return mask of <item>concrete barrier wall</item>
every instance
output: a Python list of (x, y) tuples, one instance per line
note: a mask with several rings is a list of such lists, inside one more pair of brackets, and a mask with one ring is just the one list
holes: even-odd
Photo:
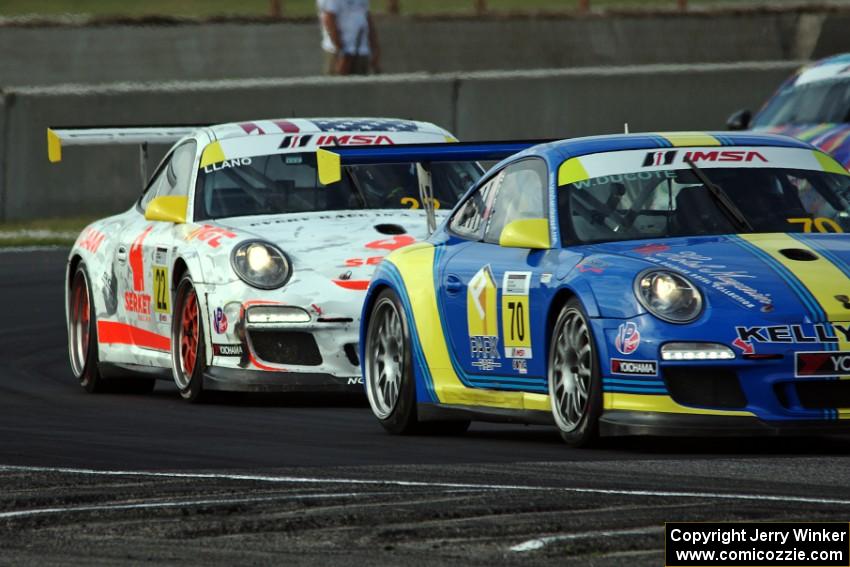
[(140, 189), (137, 148), (68, 148), (62, 164), (49, 165), (46, 156), (46, 127), (68, 125), (90, 126), (107, 125), (199, 124), (270, 117), (355, 115), (394, 116), (430, 121), (446, 126), (463, 139), (491, 139), (561, 137), (620, 132), (626, 120), (634, 131), (678, 129), (722, 129), (727, 114), (741, 107), (757, 108), (797, 64), (791, 62), (696, 66), (661, 66), (499, 73), (389, 75), (376, 78), (350, 78), (234, 81), (167, 84), (157, 86), (121, 85), (97, 88), (23, 88), (4, 93), (6, 122), (0, 140), (6, 140), (0, 159), (5, 166), (0, 207), (5, 220), (57, 216), (107, 214), (128, 208)]
[[(824, 40), (831, 50), (850, 50), (850, 34), (843, 33), (844, 27), (830, 23), (845, 17), (839, 12), (754, 12), (730, 14), (700, 13), (646, 16), (426, 19), (399, 17), (378, 18), (386, 73), (478, 71), (476, 70), (562, 68), (580, 66), (759, 61), (809, 58), (819, 40), (822, 26), (836, 31)], [(219, 23), (160, 25), (116, 25), (28, 27), (0, 24), (0, 86), (21, 85), (89, 84), (122, 81), (208, 80), (265, 77), (300, 77), (320, 74), (322, 62), (317, 22)]]

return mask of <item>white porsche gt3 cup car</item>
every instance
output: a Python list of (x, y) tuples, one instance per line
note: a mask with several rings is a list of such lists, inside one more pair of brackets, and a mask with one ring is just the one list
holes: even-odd
[(229, 124), (199, 128), (49, 129), (48, 146), (50, 161), (61, 161), (62, 146), (130, 143), (176, 142), (153, 174), (140, 199), (126, 212), (98, 221), (85, 228), (71, 250), (67, 264), (66, 300), (70, 363), (85, 390), (95, 393), (107, 386), (142, 391), (152, 389), (156, 378), (173, 378), (183, 398), (194, 402), (206, 391), (362, 390), (357, 344), (361, 302), (375, 266), (391, 251), (426, 237), (440, 211), (448, 211), (482, 172), (476, 161), (426, 164), (367, 165), (350, 168), (336, 182), (319, 183), (317, 147), (334, 146), (454, 143), (448, 131), (428, 123), (389, 119), (291, 119)]

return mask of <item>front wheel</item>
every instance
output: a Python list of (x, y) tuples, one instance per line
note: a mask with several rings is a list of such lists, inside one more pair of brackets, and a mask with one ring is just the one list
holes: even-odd
[(548, 370), (549, 393), (554, 420), (565, 442), (572, 447), (587, 447), (598, 438), (598, 421), (602, 411), (601, 381), (595, 342), (588, 321), (579, 301), (573, 298), (564, 305), (554, 325), (550, 347)]
[(182, 398), (192, 402), (200, 402), (203, 392), (203, 376), (206, 366), (206, 350), (203, 324), (199, 299), (191, 278), (187, 273), (181, 280), (176, 293), (174, 314), (172, 322), (172, 368), (174, 380)]

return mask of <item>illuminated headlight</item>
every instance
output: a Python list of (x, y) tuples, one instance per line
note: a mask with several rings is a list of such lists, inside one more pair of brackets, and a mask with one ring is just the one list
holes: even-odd
[(698, 343), (677, 342), (664, 344), (661, 349), (661, 356), (663, 360), (671, 360), (669, 361), (684, 360), (690, 361), (697, 360), (728, 360), (736, 358), (734, 352), (729, 348), (724, 345), (711, 343)]
[(250, 307), (247, 311), (247, 317), (248, 323), (261, 324), (303, 323), (311, 321), (311, 315), (305, 310), (297, 307), (281, 306), (256, 306)]
[(648, 270), (639, 275), (635, 282), (635, 293), (640, 303), (651, 313), (662, 320), (673, 323), (686, 323), (694, 320), (701, 314), (703, 302), (702, 297), (698, 289), (683, 276), (673, 272), (654, 270)]
[(261, 241), (245, 241), (235, 247), (231, 256), (231, 264), (237, 275), (246, 283), (256, 288), (263, 289), (275, 289), (284, 285), (291, 276), (291, 266), (285, 254), (272, 244)]

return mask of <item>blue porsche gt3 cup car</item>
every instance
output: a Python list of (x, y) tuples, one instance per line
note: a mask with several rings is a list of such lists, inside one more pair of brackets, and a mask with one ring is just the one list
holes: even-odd
[[(850, 230), (850, 175), (835, 159), (803, 142), (780, 136), (749, 134), (669, 133), (594, 137), (536, 145), (507, 158), (477, 182), (428, 240), (391, 253), (379, 266), (368, 289), (361, 323), (361, 361), (369, 402), (380, 423), (393, 434), (433, 429), (463, 431), (472, 419), (556, 424), (568, 445), (585, 446), (598, 435), (635, 434), (678, 435), (847, 431), (850, 406), (850, 239), (841, 233)], [(445, 146), (335, 151), (325, 167), (398, 160), (422, 162), (467, 158), (476, 145), (454, 144)]]

